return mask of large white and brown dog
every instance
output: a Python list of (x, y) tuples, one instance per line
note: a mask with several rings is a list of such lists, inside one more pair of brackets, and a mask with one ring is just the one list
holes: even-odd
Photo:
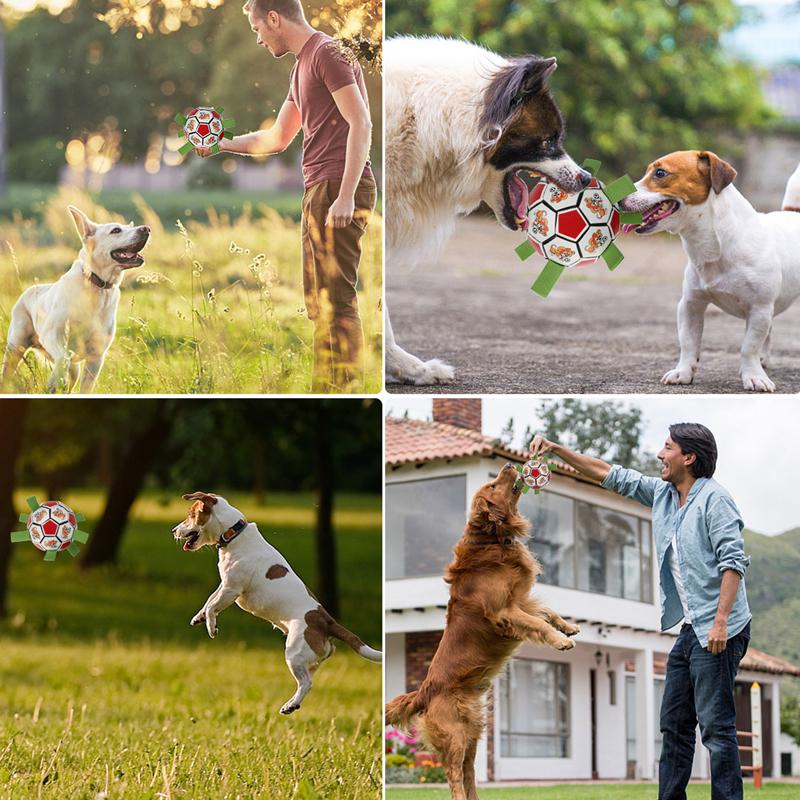
[(786, 310), (800, 296), (800, 213), (800, 166), (788, 182), (782, 211), (758, 213), (732, 183), (737, 173), (733, 167), (710, 151), (677, 151), (652, 162), (636, 185), (637, 191), (623, 200), (621, 206), (626, 210), (643, 212), (643, 224), (629, 227), (642, 236), (663, 231), (679, 235), (688, 259), (677, 315), (680, 355), (677, 365), (662, 377), (663, 384), (691, 384), (698, 369), (705, 312), (710, 303), (731, 315), (747, 321), (741, 352), (740, 375), (745, 391), (774, 392), (775, 385), (766, 374), (774, 316)]
[[(406, 270), (425, 258), (433, 258), (451, 236), (457, 216), (474, 210), (485, 201), (501, 224), (512, 230), (523, 227), (529, 189), (516, 172), (523, 169), (540, 173), (570, 192), (584, 187), (592, 177), (563, 150), (564, 128), (563, 118), (547, 86), (547, 79), (556, 68), (556, 59), (531, 55), (510, 59), (465, 41), (440, 38), (401, 37), (387, 40), (384, 50), (385, 75), (386, 221), (387, 270)], [(426, 385), (452, 381), (453, 369), (437, 359), (424, 362), (397, 346), (387, 311), (386, 316), (386, 381)]]
[(218, 566), (221, 582), (191, 621), (191, 625), (205, 624), (209, 637), (216, 638), (218, 614), (235, 602), (242, 609), (269, 622), (286, 635), (285, 658), (288, 667), (297, 684), (296, 693), (280, 708), (281, 714), (291, 714), (298, 709), (311, 688), (313, 672), (335, 651), (331, 638), (340, 639), (366, 660), (378, 663), (382, 661), (382, 653), (366, 645), (353, 633), (335, 621), (313, 596), (279, 551), (265, 540), (254, 523), (248, 523), (240, 511), (219, 495), (202, 492), (183, 495), (184, 500), (193, 501), (185, 520), (173, 528), (173, 537), (181, 542), (184, 551), (195, 551), (206, 546), (216, 546), (218, 550)]
[(51, 392), (61, 389), (71, 390), (77, 382), (80, 366), (84, 364), (80, 382), (80, 392), (90, 392), (94, 387), (116, 332), (116, 315), (120, 298), (120, 287), (126, 270), (142, 266), (145, 262), (141, 252), (150, 237), (150, 227), (94, 222), (75, 206), (68, 206), (83, 246), (70, 269), (54, 283), (34, 285), (25, 290), (12, 310), (0, 380), (0, 386), (5, 385), (29, 347), (41, 352), (54, 365), (46, 388)]

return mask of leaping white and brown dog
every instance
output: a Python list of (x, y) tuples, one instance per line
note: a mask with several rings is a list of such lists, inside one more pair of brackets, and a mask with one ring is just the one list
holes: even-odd
[(106, 354), (114, 339), (121, 284), (125, 270), (142, 266), (145, 262), (140, 252), (149, 240), (150, 227), (93, 222), (75, 206), (68, 206), (82, 242), (82, 249), (69, 270), (56, 283), (35, 285), (24, 291), (12, 310), (3, 365), (0, 374), (0, 386), (4, 386), (29, 348), (37, 348), (54, 364), (47, 386), (49, 393), (64, 387), (69, 392), (77, 382), (81, 362), (85, 364), (80, 381), (80, 392), (89, 392), (93, 389), (102, 368)]
[(290, 714), (299, 709), (312, 684), (312, 676), (317, 667), (336, 651), (331, 638), (340, 639), (365, 659), (377, 663), (382, 662), (382, 653), (363, 643), (356, 635), (334, 620), (313, 596), (282, 555), (264, 539), (255, 524), (246, 522), (242, 513), (221, 496), (203, 492), (182, 495), (184, 499), (193, 501), (186, 519), (173, 529), (174, 538), (182, 542), (184, 551), (194, 551), (206, 546), (218, 546), (218, 565), (221, 583), (190, 622), (191, 626), (204, 623), (211, 639), (217, 635), (217, 615), (235, 602), (243, 610), (268, 621), (286, 635), (285, 654), (286, 663), (297, 684), (297, 691), (280, 709), (281, 714)]
[(644, 212), (643, 224), (630, 227), (639, 235), (664, 231), (679, 235), (688, 259), (677, 315), (680, 352), (679, 363), (662, 377), (663, 384), (691, 384), (698, 368), (706, 307), (711, 303), (730, 315), (746, 320), (745, 336), (741, 349), (740, 375), (745, 391), (775, 392), (775, 383), (766, 375), (774, 316), (786, 310), (800, 295), (800, 213), (800, 166), (789, 180), (781, 211), (759, 214), (733, 184), (737, 171), (711, 151), (677, 151), (652, 162), (637, 185), (637, 191), (620, 202), (624, 210)]

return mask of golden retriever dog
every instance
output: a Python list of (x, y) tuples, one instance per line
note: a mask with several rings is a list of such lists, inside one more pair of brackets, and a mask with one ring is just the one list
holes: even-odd
[(445, 630), (425, 678), (418, 690), (397, 697), (386, 705), (386, 723), (405, 728), (415, 725), (424, 743), (439, 755), (446, 772), (453, 800), (477, 800), (474, 765), (477, 743), (485, 724), (485, 696), (495, 678), (519, 646), (526, 641), (546, 644), (560, 651), (575, 647), (569, 638), (580, 631), (530, 595), (541, 568), (526, 544), (530, 525), (518, 512), (520, 492), (514, 487), (519, 475), (512, 464), (506, 464), (496, 479), (481, 487), (474, 496), (466, 528), (454, 551), (454, 559), (445, 572), (445, 580), (451, 586)]

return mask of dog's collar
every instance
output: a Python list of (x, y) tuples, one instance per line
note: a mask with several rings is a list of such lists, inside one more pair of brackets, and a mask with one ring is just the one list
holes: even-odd
[(514, 543), (514, 537), (508, 537), (502, 540), (499, 540), (495, 538), (491, 539), (476, 539), (474, 538), (465, 540), (467, 544), (479, 546), (508, 546)]
[(217, 543), (217, 548), (222, 548), (226, 546), (240, 534), (248, 524), (245, 519), (241, 519), (230, 528), (221, 534)]
[(111, 282), (106, 281), (92, 271), (89, 275), (88, 278), (91, 283), (101, 289), (109, 289), (113, 288), (115, 284)]

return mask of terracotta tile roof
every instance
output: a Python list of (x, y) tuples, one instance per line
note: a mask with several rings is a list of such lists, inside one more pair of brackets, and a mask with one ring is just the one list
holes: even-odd
[[(438, 460), (449, 460), (479, 456), (487, 457), (496, 456), (512, 461), (525, 462), (528, 458), (527, 452), (504, 444), (499, 440), (485, 435), (477, 431), (437, 422), (387, 417), (386, 434), (386, 466), (397, 467), (406, 464), (420, 464)], [(579, 473), (567, 465), (557, 462), (552, 465), (556, 472), (577, 477)]]
[(794, 665), (788, 661), (768, 654), (753, 647), (749, 647), (747, 652), (742, 660), (739, 668), (753, 671), (770, 673), (775, 674), (782, 674), (800, 677), (800, 668)]

